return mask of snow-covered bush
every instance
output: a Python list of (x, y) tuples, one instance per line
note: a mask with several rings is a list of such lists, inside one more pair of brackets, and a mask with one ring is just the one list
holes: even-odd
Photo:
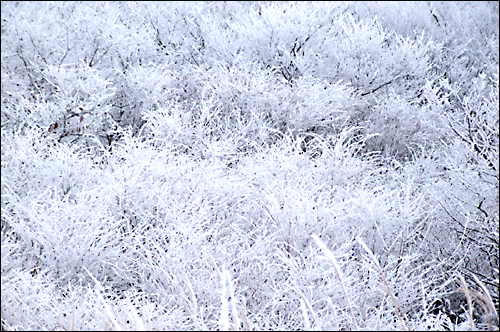
[(360, 329), (389, 330), (498, 329), (499, 126), (498, 91), (498, 3), (486, 2), (464, 3), (400, 2), (55, 2), (2, 2), (1, 196), (2, 290), (1, 313), (3, 330), (43, 329), (274, 330), (343, 330)]

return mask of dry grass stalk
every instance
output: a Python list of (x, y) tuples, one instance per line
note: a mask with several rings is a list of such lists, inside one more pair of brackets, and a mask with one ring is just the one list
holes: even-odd
[(220, 323), (220, 329), (223, 331), (229, 331), (230, 327), (229, 322), (229, 311), (228, 300), (226, 294), (227, 291), (226, 286), (226, 275), (225, 270), (224, 268), (221, 277), (222, 290), (221, 293), (221, 303), (222, 301), (221, 310), (221, 315), (219, 325)]
[(499, 317), (492, 299), (490, 294), (484, 283), (478, 279), (476, 275), (473, 274), (473, 276), (476, 281), (484, 292), (483, 296), (480, 297), (483, 302), (484, 302), (488, 309), (488, 327), (491, 332), (493, 329), (493, 318), (495, 318), (498, 324), (499, 322)]
[(396, 312), (401, 323), (403, 330), (408, 330), (412, 331), (408, 318), (403, 310), (400, 306), (398, 301), (396, 297), (392, 291), (380, 265), (374, 254), (362, 240), (361, 238), (357, 237), (358, 242), (367, 252), (375, 264), (377, 271), (382, 279), (385, 285), (387, 291), (391, 298), (394, 305), (396, 309)]
[(332, 263), (333, 264), (339, 278), (342, 288), (345, 297), (348, 304), (349, 308), (353, 321), (353, 323), (355, 330), (359, 330), (359, 327), (356, 319), (354, 313), (351, 302), (346, 290), (343, 280), (343, 276), (341, 271), (332, 252), (328, 249), (326, 245), (321, 241), (317, 235), (313, 234), (314, 235), (311, 235), (318, 245), (323, 251), (326, 257), (329, 258)]
[(472, 275), (476, 282), (479, 286), (481, 288), (482, 292), (476, 290), (468, 287), (466, 283), (465, 279), (460, 273), (456, 273), (460, 282), (461, 286), (458, 291), (460, 291), (464, 293), (466, 297), (468, 305), (468, 310), (466, 313), (471, 323), (471, 329), (476, 330), (475, 324), (473, 320), (473, 302), (475, 302), (481, 306), (483, 313), (483, 317), (488, 323), (488, 330), (491, 331), (493, 330), (493, 320), (499, 321), (498, 315), (489, 292), (484, 284), (476, 275), (472, 274)]
[(240, 317), (242, 320), (244, 326), (244, 330), (247, 331), (251, 330), (250, 329), (250, 326), (247, 318), (243, 309), (240, 304), (241, 303), (237, 303), (237, 306)]
[(237, 308), (236, 305), (236, 299), (235, 297), (233, 284), (230, 275), (228, 271), (227, 270), (223, 272), (226, 273), (226, 279), (228, 283), (229, 287), (231, 308), (232, 309), (233, 325), (233, 330), (239, 330), (240, 326), (240, 321)]
[(116, 316), (105, 300), (102, 296), (101, 292), (105, 292), (99, 281), (84, 267), (83, 268), (90, 276), (94, 281), (96, 284), (98, 288), (97, 294), (99, 298), (103, 304), (105, 308), (105, 310), (115, 329), (115, 330), (119, 331), (123, 330), (123, 329), (118, 322), (118, 320)]
[[(315, 325), (317, 325), (319, 320), (318, 319), (314, 311), (310, 302), (300, 290), (296, 285), (294, 288), (294, 289), (301, 297), (301, 299), (304, 303), (306, 305), (305, 309), (309, 309), (313, 317)], [(321, 330), (321, 327), (319, 327), (317, 328)], [(308, 321), (309, 323), (309, 319), (307, 315)]]
[(195, 293), (194, 293), (192, 285), (186, 275), (184, 275), (184, 280), (188, 288), (191, 300), (192, 312), (193, 320), (197, 321), (199, 320), (204, 328), (206, 329), (206, 327), (203, 322), (201, 318), (198, 318), (198, 305)]
[(240, 327), (240, 319), (242, 320), (245, 330), (250, 330), (250, 326), (247, 318), (241, 306), (237, 301), (235, 297), (233, 284), (230, 276), (228, 271), (223, 268), (222, 272), (220, 272), (215, 261), (212, 256), (208, 253), (203, 252), (207, 258), (210, 264), (216, 272), (220, 281), (222, 285), (222, 293), (221, 297), (222, 301), (221, 316), (221, 329), (229, 330), (229, 303), (226, 296), (227, 289), (226, 288), (226, 283), (230, 284), (229, 285), (229, 296), (231, 300), (231, 314), (233, 318), (233, 324), (234, 330), (238, 330)]
[(300, 299), (300, 301), (302, 312), (304, 318), (305, 328), (306, 331), (310, 331), (311, 330), (311, 326), (307, 312), (306, 306), (303, 299)]
[(222, 277), (221, 273), (218, 268), (216, 263), (211, 254), (207, 252), (202, 252), (207, 258), (210, 264), (214, 269), (216, 272), (218, 276), (220, 281), (222, 282)]
[(458, 273), (458, 275), (460, 282), (462, 286), (460, 289), (465, 295), (467, 300), (468, 308), (469, 309), (467, 313), (471, 326), (472, 331), (476, 331), (476, 328), (473, 319), (473, 309), (470, 291), (462, 275)]
[(334, 319), (335, 325), (335, 329), (333, 329), (337, 331), (340, 330), (338, 322), (337, 314), (336, 309), (333, 304), (331, 300), (331, 298), (327, 298), (328, 302), (331, 308)]

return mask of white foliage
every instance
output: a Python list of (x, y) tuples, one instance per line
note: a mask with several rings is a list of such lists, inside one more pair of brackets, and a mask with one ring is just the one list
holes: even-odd
[[(395, 2), (25, 2), (2, 2), (2, 179), (1, 183), (2, 273), (2, 330), (45, 329), (233, 330), (362, 329), (498, 329), (498, 106), (498, 4), (490, 2), (461, 3)], [(465, 283), (468, 294), (454, 292)]]

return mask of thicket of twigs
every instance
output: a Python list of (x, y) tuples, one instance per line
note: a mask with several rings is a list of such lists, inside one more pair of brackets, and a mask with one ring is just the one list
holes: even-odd
[(103, 329), (206, 330), (498, 330), (499, 246), (499, 98), (499, 2), (158, 2), (1, 2), (1, 141), (1, 330), (98, 330)]

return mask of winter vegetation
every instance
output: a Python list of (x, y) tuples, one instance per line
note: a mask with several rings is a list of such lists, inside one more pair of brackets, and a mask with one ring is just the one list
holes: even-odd
[(499, 330), (499, 2), (1, 2), (1, 328), (10, 330)]

